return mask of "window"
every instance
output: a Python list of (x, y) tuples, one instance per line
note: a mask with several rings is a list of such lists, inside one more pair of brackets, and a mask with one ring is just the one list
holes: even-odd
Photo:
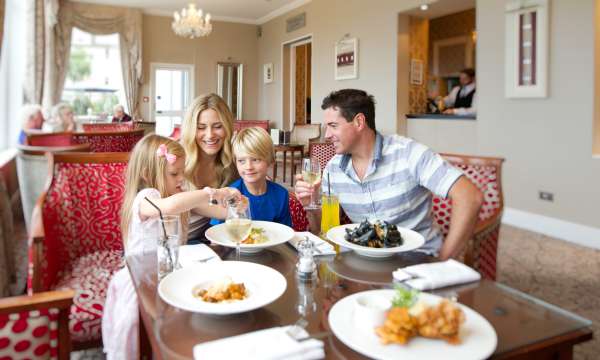
[(87, 120), (103, 119), (112, 114), (112, 108), (117, 104), (121, 104), (126, 107), (119, 46), (119, 34), (101, 35), (94, 35), (74, 27), (72, 34), (71, 50), (67, 75), (62, 96), (62, 100), (72, 105), (78, 119)]
[(150, 67), (151, 71), (151, 121), (156, 121), (156, 133), (167, 136), (171, 134), (175, 126), (181, 124), (186, 110), (190, 103), (194, 95), (193, 87), (194, 81), (194, 70), (193, 65), (183, 64), (175, 64), (151, 63)]

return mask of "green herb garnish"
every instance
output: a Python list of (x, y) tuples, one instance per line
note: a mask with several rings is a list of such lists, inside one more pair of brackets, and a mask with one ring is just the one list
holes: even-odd
[(404, 307), (408, 308), (412, 306), (417, 300), (419, 295), (419, 291), (412, 289), (408, 289), (400, 285), (396, 285), (395, 288), (396, 292), (395, 296), (392, 300), (392, 306), (397, 307)]

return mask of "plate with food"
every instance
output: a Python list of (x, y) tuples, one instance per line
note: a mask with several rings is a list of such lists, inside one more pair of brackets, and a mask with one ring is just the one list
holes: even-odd
[(160, 297), (167, 303), (175, 307), (188, 311), (207, 314), (224, 315), (246, 312), (265, 306), (278, 299), (286, 290), (287, 282), (284, 276), (276, 270), (266, 266), (254, 263), (233, 261), (224, 261), (181, 268), (169, 274), (159, 283), (158, 290)]
[(413, 291), (399, 287), (394, 290), (390, 289), (374, 290), (357, 293), (346, 297), (337, 302), (330, 311), (328, 319), (332, 331), (341, 342), (356, 351), (371, 358), (382, 359), (485, 359), (492, 355), (497, 345), (497, 336), (495, 330), (485, 318), (465, 305), (430, 294)]
[(390, 257), (397, 253), (409, 251), (419, 248), (424, 244), (425, 240), (423, 236), (417, 232), (381, 221), (372, 222), (365, 220), (359, 224), (351, 224), (341, 225), (330, 229), (327, 233), (327, 238), (341, 246), (352, 249), (360, 255), (377, 258)]
[[(240, 253), (255, 253), (269, 247), (285, 243), (294, 238), (295, 233), (293, 229), (285, 225), (273, 222), (252, 220), (249, 226), (248, 232), (240, 244)], [(205, 233), (206, 238), (217, 244), (228, 247), (236, 247), (236, 243), (232, 237), (226, 223), (223, 223), (210, 227)]]

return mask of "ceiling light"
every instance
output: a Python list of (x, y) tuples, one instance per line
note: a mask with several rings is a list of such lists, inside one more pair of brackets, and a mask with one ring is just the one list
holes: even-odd
[(203, 18), (203, 13), (202, 9), (197, 9), (194, 4), (190, 3), (187, 9), (183, 8), (180, 13), (174, 11), (174, 20), (172, 23), (172, 29), (179, 36), (193, 38), (205, 36), (209, 35), (212, 30), (212, 25), (210, 22), (211, 16), (207, 13)]
[(422, 4), (420, 7), (421, 10), (424, 11), (428, 10), (428, 5), (426, 4)]

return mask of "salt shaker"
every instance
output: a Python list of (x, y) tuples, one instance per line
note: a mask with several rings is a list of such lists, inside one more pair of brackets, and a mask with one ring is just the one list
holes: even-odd
[(298, 277), (301, 279), (310, 280), (315, 276), (316, 272), (316, 265), (313, 257), (314, 245), (307, 237), (305, 237), (299, 241), (297, 245), (299, 256), (298, 262), (296, 266), (297, 268)]

